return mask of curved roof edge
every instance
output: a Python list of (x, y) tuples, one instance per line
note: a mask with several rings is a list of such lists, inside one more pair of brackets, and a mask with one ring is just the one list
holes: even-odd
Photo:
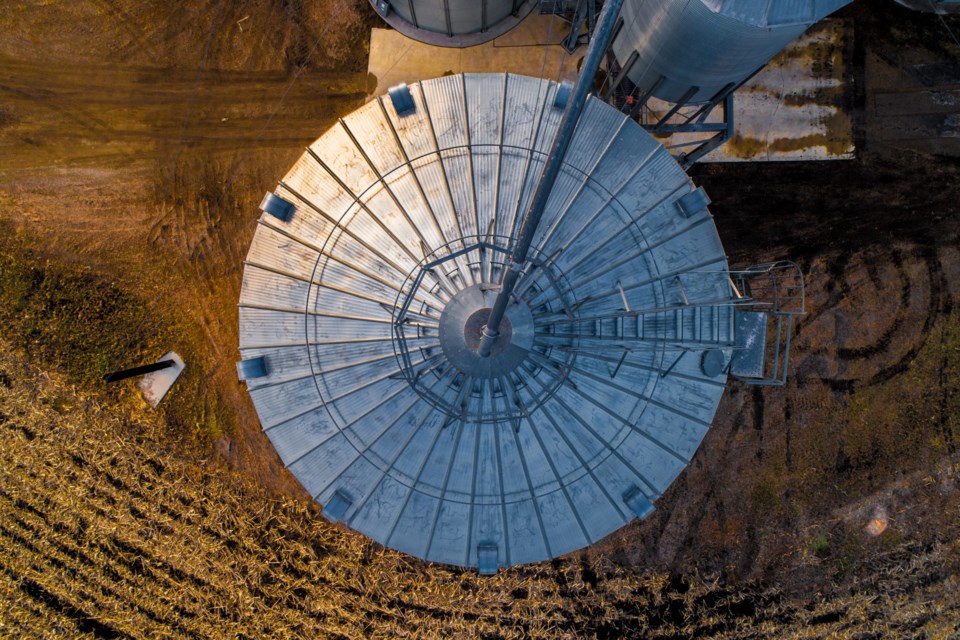
[(405, 36), (430, 45), (453, 48), (462, 48), (479, 45), (501, 36), (520, 24), (538, 4), (538, 0), (525, 0), (518, 9), (516, 14), (511, 16), (492, 25), (485, 31), (460, 34), (452, 36), (419, 28), (393, 11), (388, 12), (387, 16), (383, 16), (377, 9), (378, 0), (369, 0), (380, 18), (386, 22), (393, 28)]
[(701, 0), (706, 7), (717, 14), (751, 26), (776, 28), (797, 25), (811, 25), (847, 5), (852, 0), (760, 0)]

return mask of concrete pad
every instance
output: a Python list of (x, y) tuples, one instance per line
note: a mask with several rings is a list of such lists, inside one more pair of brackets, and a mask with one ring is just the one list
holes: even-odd
[(455, 49), (425, 44), (407, 37), (393, 29), (372, 28), (368, 71), (377, 78), (376, 88), (372, 95), (382, 95), (393, 85), (459, 73), (501, 73), (506, 72), (556, 80), (576, 80), (578, 63), (587, 50), (582, 46), (572, 54), (567, 53), (560, 44), (569, 31), (569, 24), (554, 16), (531, 14), (514, 29), (490, 42), (461, 49)]
[(185, 363), (177, 353), (171, 351), (157, 361), (172, 360), (176, 363), (164, 369), (144, 375), (137, 385), (140, 389), (146, 401), (153, 407), (158, 406), (185, 368)]

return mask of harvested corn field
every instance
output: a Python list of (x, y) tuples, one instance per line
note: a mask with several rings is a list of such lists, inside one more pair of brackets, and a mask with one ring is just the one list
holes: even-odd
[(903, 546), (875, 555), (873, 574), (848, 594), (826, 600), (794, 601), (774, 587), (753, 583), (730, 585), (617, 566), (602, 558), (571, 557), (478, 580), (477, 575), (420, 563), (322, 521), (314, 508), (296, 500), (271, 498), (254, 481), (224, 471), (215, 461), (187, 463), (157, 442), (163, 426), (130, 403), (112, 409), (66, 383), (60, 375), (38, 372), (6, 345), (0, 346), (0, 566), (0, 635), (110, 638), (171, 636), (207, 638), (270, 637), (392, 638), (723, 637), (824, 637), (830, 633), (893, 632), (943, 637), (960, 622), (960, 609), (949, 573), (960, 554), (960, 541)]

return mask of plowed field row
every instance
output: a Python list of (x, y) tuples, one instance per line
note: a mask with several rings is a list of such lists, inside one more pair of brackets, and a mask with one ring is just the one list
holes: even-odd
[[(957, 550), (946, 547), (920, 549), (910, 556), (902, 548), (887, 573), (879, 572), (866, 594), (803, 607), (784, 598), (776, 590), (754, 584), (731, 587), (629, 570), (583, 556), (517, 569), (483, 581), (474, 574), (420, 563), (322, 521), (313, 505), (271, 498), (249, 481), (214, 467), (199, 466), (168, 454), (140, 434), (152, 431), (125, 417), (82, 396), (55, 377), (36, 373), (0, 344), (0, 370), (12, 384), (0, 386), (0, 623), (0, 635), (39, 637), (340, 637), (478, 637), (489, 638), (620, 637), (639, 634), (649, 637), (745, 637), (758, 633), (776, 633), (785, 637), (819, 637), (851, 625), (884, 626), (881, 606), (894, 603), (902, 611), (901, 628), (918, 629), (943, 624), (943, 618), (931, 616), (921, 596), (945, 583), (938, 559)], [(948, 624), (960, 616), (955, 608), (946, 610)], [(877, 596), (899, 583), (899, 591)]]

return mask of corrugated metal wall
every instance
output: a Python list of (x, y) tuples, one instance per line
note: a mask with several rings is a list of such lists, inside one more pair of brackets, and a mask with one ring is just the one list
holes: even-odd
[(677, 102), (690, 92), (687, 102), (707, 102), (731, 83), (739, 84), (762, 66), (809, 26), (847, 4), (850, 0), (626, 0), (621, 16), (624, 21), (611, 46), (621, 67), (629, 66), (628, 77), (644, 91), (655, 88), (653, 95), (660, 99)]
[[(471, 46), (497, 37), (517, 24), (537, 4), (536, 0), (370, 0), (373, 5), (389, 24), (406, 35), (421, 41), (443, 46)], [(384, 11), (384, 5), (389, 6), (388, 10)]]

